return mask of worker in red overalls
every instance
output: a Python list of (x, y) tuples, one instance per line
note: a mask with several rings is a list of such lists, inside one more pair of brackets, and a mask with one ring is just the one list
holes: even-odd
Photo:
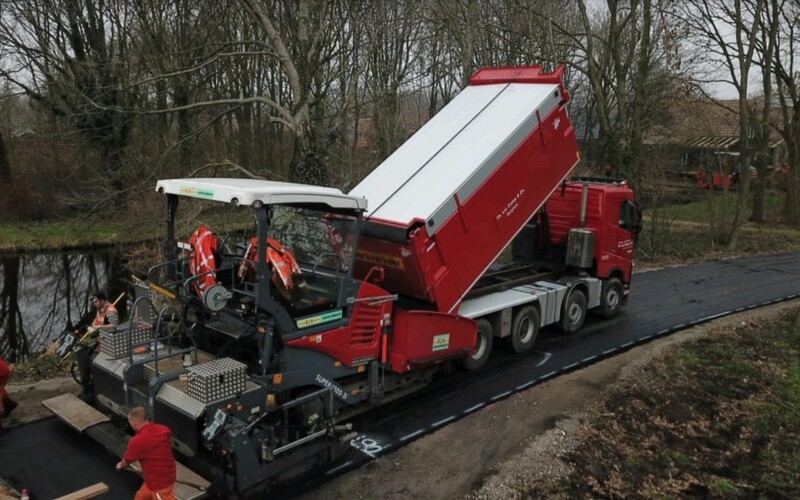
[(94, 328), (100, 328), (119, 325), (119, 316), (118, 311), (113, 303), (110, 303), (106, 295), (103, 291), (97, 291), (91, 298), (91, 302), (97, 311), (96, 316), (91, 325)]
[[(0, 358), (0, 418), (8, 417), (13, 410), (19, 405), (11, 399), (7, 391), (7, 386), (10, 376), (10, 370), (9, 366), (4, 359)], [(0, 427), (2, 427), (2, 423), (0, 421)]]
[(135, 407), (128, 413), (128, 421), (135, 434), (130, 440), (123, 456), (116, 466), (116, 470), (123, 470), (133, 462), (138, 461), (141, 467), (143, 479), (143, 484), (135, 495), (134, 500), (175, 500), (174, 488), (177, 474), (177, 468), (172, 448), (171, 430), (163, 425), (151, 422), (144, 407)]

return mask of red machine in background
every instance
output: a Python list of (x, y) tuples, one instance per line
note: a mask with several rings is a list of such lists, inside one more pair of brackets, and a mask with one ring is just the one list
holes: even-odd
[[(714, 155), (710, 161), (701, 162), (706, 166), (702, 166), (690, 171), (680, 172), (682, 177), (693, 179), (700, 188), (705, 189), (736, 189), (741, 181), (741, 167), (738, 153), (724, 152), (714, 153)], [(751, 166), (749, 170), (751, 179), (756, 179), (758, 175), (757, 169)]]
[[(741, 181), (740, 173), (736, 172), (732, 173), (708, 172), (702, 169), (697, 169), (694, 174), (695, 179), (698, 186), (703, 189), (733, 189), (737, 188)], [(750, 178), (754, 179), (758, 177), (757, 170), (751, 166), (750, 173)]]

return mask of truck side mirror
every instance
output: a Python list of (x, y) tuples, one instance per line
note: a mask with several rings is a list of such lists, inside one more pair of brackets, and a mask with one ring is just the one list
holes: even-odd
[(385, 272), (383, 267), (379, 266), (373, 266), (369, 271), (366, 276), (364, 281), (369, 282), (376, 284), (380, 284), (384, 280), (385, 276)]

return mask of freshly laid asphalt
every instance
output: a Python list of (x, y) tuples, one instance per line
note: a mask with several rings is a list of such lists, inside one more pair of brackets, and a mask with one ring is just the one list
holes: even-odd
[(15, 428), (0, 430), (0, 476), (14, 488), (18, 490), (27, 489), (32, 499), (54, 499), (100, 482), (110, 485), (110, 492), (94, 498), (107, 499), (132, 498), (142, 481), (134, 472), (116, 471), (115, 466), (119, 459), (90, 439), (81, 435), (57, 418), (53, 417)]

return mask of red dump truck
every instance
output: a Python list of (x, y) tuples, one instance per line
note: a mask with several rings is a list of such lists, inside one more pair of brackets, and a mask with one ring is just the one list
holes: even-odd
[[(621, 180), (568, 178), (579, 160), (574, 129), (567, 112), (568, 94), (562, 84), (562, 69), (546, 74), (538, 67), (480, 69), (471, 84), (347, 195), (334, 188), (241, 179), (174, 179), (157, 181), (157, 191), (167, 198), (166, 260), (150, 269), (137, 288), (136, 318), (101, 336), (99, 351), (87, 362), (86, 397), (105, 413), (123, 414), (129, 405), (147, 406), (155, 420), (172, 427), (176, 450), (192, 467), (231, 495), (252, 493), (336, 459), (355, 435), (347, 418), (427, 383), (434, 373), (463, 367), (475, 371), (485, 363), (497, 338), (518, 354), (531, 350), (540, 328), (553, 324), (569, 333), (580, 328), (590, 310), (609, 317), (617, 314), (629, 291), (640, 212), (631, 189)], [(202, 224), (187, 241), (177, 241), (177, 234), (186, 235)], [(178, 217), (179, 202), (189, 221)]]

